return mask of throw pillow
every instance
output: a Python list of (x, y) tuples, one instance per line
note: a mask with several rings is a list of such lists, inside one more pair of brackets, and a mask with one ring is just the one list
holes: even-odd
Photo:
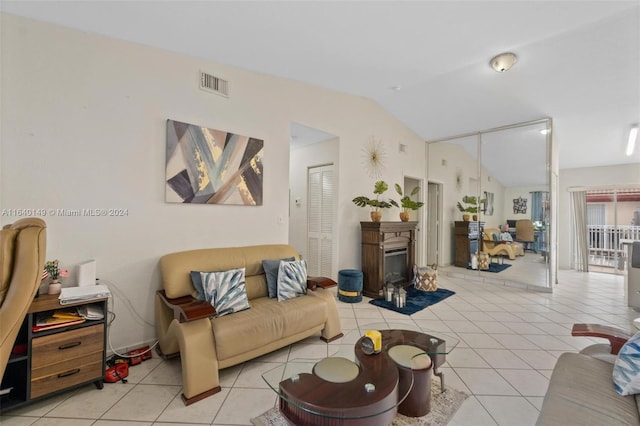
[(190, 274), (192, 282), (193, 285), (197, 293), (196, 298), (196, 299), (201, 300), (206, 300), (203, 287), (201, 273), (203, 272), (197, 271), (191, 271)]
[(301, 261), (280, 262), (277, 280), (277, 297), (279, 301), (283, 301), (306, 294), (307, 286), (307, 269), (305, 260), (299, 260)]
[(262, 263), (265, 274), (267, 284), (268, 292), (268, 297), (273, 298), (277, 297), (277, 289), (278, 273), (279, 265), (281, 261), (293, 261), (296, 259), (293, 257), (286, 258), (273, 260), (263, 260)]
[(201, 272), (201, 276), (205, 298), (215, 308), (217, 317), (241, 311), (250, 308), (245, 286), (245, 268), (216, 272)]
[(613, 377), (614, 387), (618, 393), (625, 396), (640, 393), (640, 332), (637, 333), (623, 345), (614, 364)]
[(506, 232), (502, 232), (500, 238), (503, 241), (512, 242), (513, 240), (513, 239), (510, 233)]

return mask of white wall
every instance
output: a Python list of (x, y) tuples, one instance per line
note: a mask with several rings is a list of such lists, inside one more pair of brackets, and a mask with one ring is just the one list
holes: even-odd
[[(96, 259), (99, 277), (110, 282), (114, 290), (128, 298), (145, 321), (153, 322), (153, 293), (161, 287), (157, 260), (163, 254), (186, 249), (288, 242), (289, 123), (298, 122), (339, 136), (340, 197), (337, 201), (338, 268), (360, 265), (360, 220), (368, 220), (368, 212), (351, 204), (353, 196), (371, 192), (372, 183), (364, 174), (361, 164), (361, 150), (372, 135), (384, 143), (388, 158), (383, 179), (399, 183), (403, 175), (424, 176), (425, 145), (420, 138), (370, 100), (173, 53), (2, 14), (0, 190), (2, 209), (56, 209), (117, 208), (128, 209), (125, 217), (45, 217), (48, 224), (48, 259), (58, 258), (66, 268), (90, 258)], [(259, 207), (165, 204), (165, 120), (172, 119), (264, 139), (264, 205)], [(118, 295), (115, 299), (116, 319), (109, 334), (115, 348), (135, 345), (154, 338), (155, 331), (131, 315)], [(230, 80), (230, 99), (198, 90), (199, 71), (203, 70)], [(398, 211), (385, 212), (384, 220), (398, 220)], [(407, 144), (407, 154), (398, 154), (397, 143)], [(13, 222), (18, 217), (2, 216), (2, 224)]]
[(560, 214), (558, 220), (558, 267), (561, 269), (569, 269), (571, 265), (571, 227), (572, 221), (571, 214), (569, 189), (573, 187), (583, 187), (587, 189), (590, 187), (601, 187), (611, 185), (637, 185), (640, 180), (640, 164), (626, 164), (620, 165), (599, 167), (568, 169), (560, 170), (559, 182), (558, 201)]

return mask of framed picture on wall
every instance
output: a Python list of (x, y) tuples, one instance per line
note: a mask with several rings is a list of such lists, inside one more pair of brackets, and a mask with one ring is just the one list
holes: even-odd
[(262, 205), (263, 197), (263, 140), (255, 138), (167, 119), (166, 154), (166, 181), (165, 202), (173, 203), (251, 205), (255, 206)]
[(513, 213), (516, 214), (526, 214), (527, 210), (527, 199), (520, 197), (513, 199)]

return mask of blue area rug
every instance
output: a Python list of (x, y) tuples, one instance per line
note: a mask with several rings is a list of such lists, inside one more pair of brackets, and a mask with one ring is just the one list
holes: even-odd
[[(511, 266), (511, 264), (507, 264), (489, 263), (489, 269), (487, 270), (480, 270), (483, 272), (487, 272), (498, 273), (502, 271), (503, 271)], [(467, 267), (467, 269), (472, 269), (469, 267)]]
[(368, 302), (371, 304), (398, 312), (407, 315), (411, 315), (429, 306), (437, 303), (455, 294), (453, 291), (445, 289), (439, 289), (433, 292), (421, 291), (412, 286), (406, 288), (407, 293), (406, 295), (407, 299), (405, 307), (401, 308), (396, 307), (393, 302), (387, 302), (384, 298), (380, 299), (374, 299)]

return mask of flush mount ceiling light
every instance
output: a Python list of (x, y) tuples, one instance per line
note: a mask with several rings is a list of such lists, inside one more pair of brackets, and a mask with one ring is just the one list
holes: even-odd
[(509, 70), (517, 61), (517, 56), (513, 53), (509, 52), (505, 52), (498, 55), (491, 59), (490, 65), (495, 71), (500, 72), (505, 72)]

